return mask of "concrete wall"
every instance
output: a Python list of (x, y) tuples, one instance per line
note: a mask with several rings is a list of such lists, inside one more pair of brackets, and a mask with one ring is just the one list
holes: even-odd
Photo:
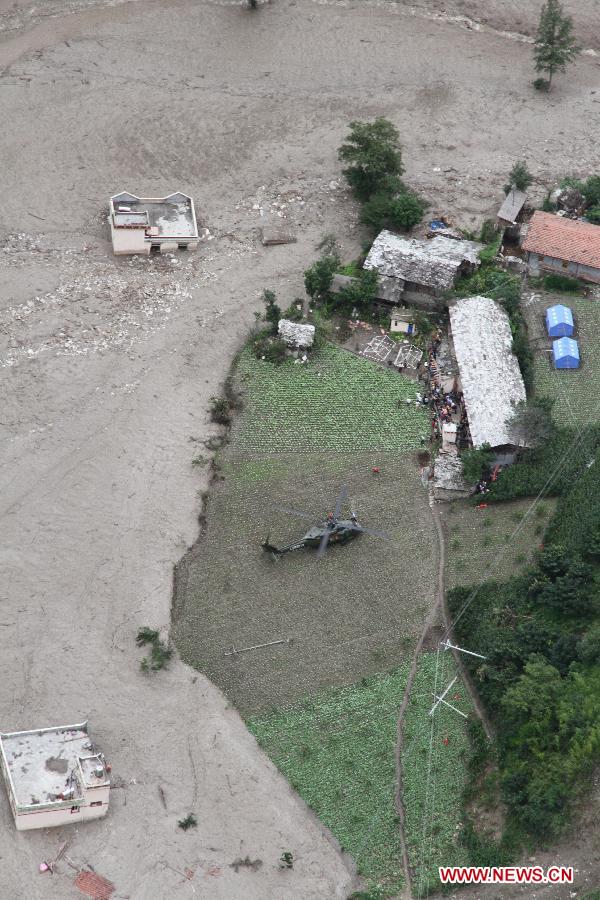
[[(79, 805), (67, 801), (53, 807), (27, 813), (17, 812), (15, 819), (16, 828), (20, 831), (41, 828), (55, 827), (73, 824), (86, 820), (99, 818), (105, 815), (108, 809), (110, 788), (108, 784), (97, 788), (85, 789), (83, 803)], [(72, 811), (74, 807), (78, 811)]]
[(569, 262), (565, 267), (562, 260), (529, 252), (528, 257), (529, 269), (532, 275), (538, 276), (544, 272), (551, 272), (581, 279), (600, 284), (600, 269), (585, 265)]

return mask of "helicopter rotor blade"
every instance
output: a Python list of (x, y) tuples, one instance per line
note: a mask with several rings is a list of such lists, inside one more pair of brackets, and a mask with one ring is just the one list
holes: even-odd
[(331, 534), (331, 530), (328, 528), (323, 535), (319, 544), (316, 556), (317, 559), (321, 559), (324, 555), (326, 551)]
[(364, 527), (359, 525), (360, 531), (362, 533), (382, 538), (389, 541), (393, 540), (392, 536), (386, 532)]
[(347, 498), (348, 494), (346, 485), (341, 487), (340, 493), (337, 499), (333, 515), (334, 520), (337, 520), (340, 516), (343, 505)]
[(315, 517), (289, 507), (277, 505), (272, 506), (272, 508), (277, 510), (307, 521), (313, 522), (315, 521)]

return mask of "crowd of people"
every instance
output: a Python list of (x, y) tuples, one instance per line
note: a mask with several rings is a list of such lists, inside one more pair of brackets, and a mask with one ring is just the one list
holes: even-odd
[(430, 440), (431, 444), (441, 437), (441, 429), (444, 423), (453, 423), (457, 425), (457, 443), (468, 440), (468, 421), (462, 393), (454, 388), (449, 391), (444, 391), (440, 385), (438, 374), (438, 352), (442, 342), (442, 332), (438, 329), (432, 336), (427, 352), (428, 360), (424, 367), (423, 376), (428, 388), (419, 400), (422, 404), (430, 407), (432, 414)]

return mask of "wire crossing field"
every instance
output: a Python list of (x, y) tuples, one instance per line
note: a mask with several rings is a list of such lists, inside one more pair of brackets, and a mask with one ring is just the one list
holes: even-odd
[[(550, 298), (544, 296), (542, 301), (526, 308), (529, 330), (535, 348), (534, 377), (534, 386), (536, 394), (554, 399), (553, 416), (558, 425), (579, 428), (600, 419), (600, 301), (596, 298), (577, 298), (564, 295)], [(546, 309), (558, 302), (563, 303), (572, 309), (575, 323), (574, 338), (578, 341), (580, 352), (580, 368), (576, 370), (554, 370), (551, 354), (545, 351), (551, 347), (551, 339), (546, 336), (544, 321)]]
[[(462, 795), (468, 780), (467, 767), (470, 751), (466, 722), (460, 715), (441, 703), (432, 718), (428, 714), (432, 706), (437, 665), (437, 694), (441, 694), (457, 673), (451, 652), (421, 654), (404, 721), (402, 761), (403, 799), (405, 807), (405, 833), (415, 896), (427, 896), (430, 891), (440, 888), (438, 868), (443, 865), (469, 865), (468, 851), (457, 844), (461, 824)], [(467, 715), (471, 708), (470, 699), (459, 678), (445, 699)]]
[(394, 799), (395, 787), (395, 746), (397, 717), (406, 681), (408, 665), (389, 674), (378, 675), (346, 688), (317, 695), (297, 705), (249, 720), (248, 725), (260, 744), (304, 799), (355, 860), (359, 871), (367, 880), (372, 890), (379, 886), (383, 891), (377, 896), (394, 896), (403, 886), (402, 861)]
[(405, 403), (407, 399), (414, 400), (418, 389), (414, 381), (327, 344), (314, 360), (307, 364), (288, 362), (278, 367), (268, 362), (257, 360), (248, 350), (242, 354), (238, 368), (238, 378), (247, 396), (248, 407), (234, 440), (238, 449), (271, 452), (308, 450), (357, 451), (387, 450), (408, 451), (420, 447), (421, 438), (429, 436), (427, 413), (413, 403)]

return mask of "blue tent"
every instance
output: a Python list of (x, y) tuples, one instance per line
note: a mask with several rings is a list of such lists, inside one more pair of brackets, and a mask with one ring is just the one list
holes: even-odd
[(574, 324), (573, 315), (571, 309), (563, 305), (559, 304), (548, 308), (546, 315), (546, 324), (548, 335), (556, 338), (565, 336), (570, 337), (574, 331)]
[(555, 368), (560, 369), (575, 369), (579, 367), (580, 358), (577, 341), (567, 337), (563, 337), (553, 342), (553, 356)]

